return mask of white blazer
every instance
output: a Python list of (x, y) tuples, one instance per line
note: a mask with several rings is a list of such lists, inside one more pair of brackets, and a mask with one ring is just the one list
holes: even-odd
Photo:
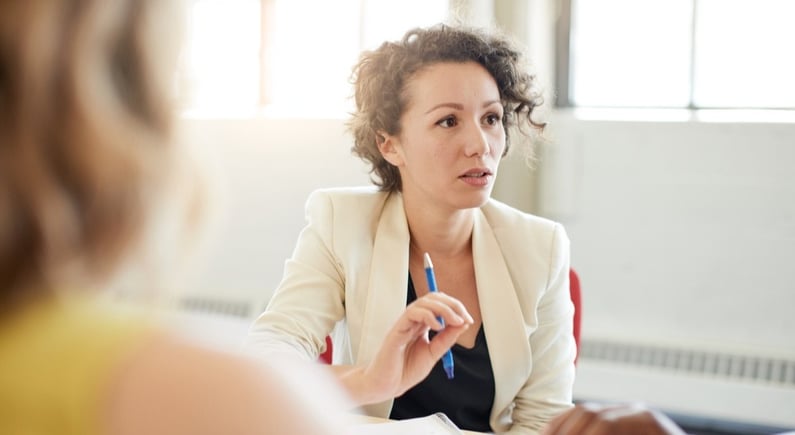
[[(306, 205), (307, 225), (301, 233), (292, 257), (286, 262), (283, 279), (264, 312), (253, 324), (249, 336), (248, 347), (259, 353), (278, 351), (296, 351), (314, 361), (324, 349), (326, 336), (334, 330), (334, 364), (363, 364), (372, 360), (387, 332), (405, 309), (408, 283), (409, 233), (401, 194), (380, 192), (372, 187), (317, 190), (311, 194)], [(540, 431), (551, 418), (572, 406), (575, 347), (573, 336), (573, 307), (569, 293), (569, 241), (562, 225), (514, 209), (495, 200), (490, 200), (476, 213), (472, 241), (476, 281), (482, 319), (495, 381), (495, 397), (490, 419), (492, 429), (499, 433), (531, 434)], [(392, 400), (363, 408), (370, 416), (389, 417)]]

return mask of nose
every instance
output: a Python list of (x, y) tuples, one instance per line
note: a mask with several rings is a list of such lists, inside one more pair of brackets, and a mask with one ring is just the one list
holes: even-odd
[(465, 138), (466, 142), (465, 152), (468, 157), (477, 156), (482, 156), (488, 154), (490, 151), (491, 147), (489, 143), (487, 134), (479, 124), (480, 123), (473, 123), (469, 129)]

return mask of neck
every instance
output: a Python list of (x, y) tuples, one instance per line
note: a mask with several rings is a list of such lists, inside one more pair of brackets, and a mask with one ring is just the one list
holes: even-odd
[(450, 214), (435, 213), (429, 210), (420, 210), (413, 212), (406, 208), (407, 221), (411, 237), (410, 246), (411, 252), (421, 258), (424, 252), (428, 252), (432, 257), (437, 256), (449, 258), (461, 255), (468, 255), (471, 251), (471, 238), (474, 221), (474, 214), (477, 209), (458, 210)]

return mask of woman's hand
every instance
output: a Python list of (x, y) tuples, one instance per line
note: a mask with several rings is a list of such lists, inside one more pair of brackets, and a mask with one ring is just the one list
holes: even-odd
[[(424, 379), (444, 353), (451, 348), (458, 338), (474, 321), (462, 303), (456, 299), (441, 292), (434, 292), (422, 296), (409, 305), (387, 334), (375, 358), (365, 368), (347, 373), (347, 385), (355, 400), (361, 404), (374, 403), (397, 397)], [(431, 329), (439, 332), (430, 340), (429, 333)], [(445, 324), (444, 329), (436, 317), (443, 317)]]
[(632, 434), (655, 435), (684, 435), (683, 431), (671, 420), (661, 413), (647, 408), (639, 404), (611, 406), (604, 406), (593, 404), (583, 404), (571, 409), (552, 420), (544, 430), (543, 435), (628, 435)]

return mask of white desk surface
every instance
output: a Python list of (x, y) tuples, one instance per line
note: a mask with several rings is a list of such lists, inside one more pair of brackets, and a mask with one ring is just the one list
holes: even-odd
[[(382, 423), (390, 421), (390, 420), (382, 418), (356, 414), (351, 417), (351, 422), (355, 424), (366, 423), (374, 423), (372, 424)], [(483, 435), (483, 432), (477, 432), (473, 431), (461, 430), (462, 434), (467, 435)]]

